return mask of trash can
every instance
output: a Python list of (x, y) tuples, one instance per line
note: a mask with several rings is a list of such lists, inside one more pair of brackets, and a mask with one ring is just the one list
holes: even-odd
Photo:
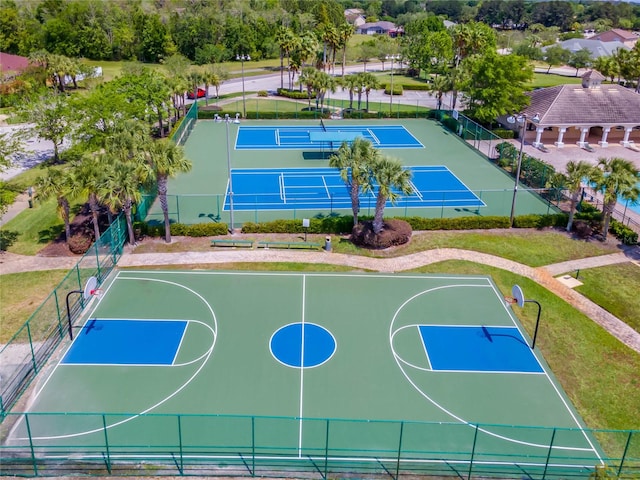
[(331, 250), (331, 238), (332, 237), (328, 236), (326, 237), (325, 238), (325, 245), (324, 247), (325, 251), (330, 252)]

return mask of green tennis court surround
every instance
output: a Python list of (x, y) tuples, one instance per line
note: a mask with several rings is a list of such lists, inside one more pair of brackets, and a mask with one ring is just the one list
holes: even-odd
[[(615, 432), (621, 451), (603, 452), (599, 441), (612, 434), (587, 430), (538, 351), (528, 351), (527, 334), (504, 303), (502, 296), (489, 277), (362, 274), (142, 271), (119, 271), (103, 285), (106, 294), (87, 312), (88, 330), (93, 350), (119, 349), (118, 335), (136, 334), (121, 343), (139, 352), (135, 358), (147, 358), (146, 350), (171, 362), (144, 364), (138, 360), (118, 363), (88, 351), (91, 362), (61, 363), (47, 371), (25, 413), (10, 412), (5, 420), (0, 458), (0, 473), (21, 472), (30, 475), (63, 458), (89, 464), (99, 462), (109, 470), (132, 461), (158, 463), (174, 473), (194, 472), (200, 465), (208, 473), (254, 475), (286, 469), (299, 473), (315, 471), (325, 478), (345, 472), (429, 474), (522, 475), (562, 478), (586, 476), (603, 461), (613, 463), (623, 470), (640, 446), (633, 432)], [(426, 329), (433, 329), (449, 347), (438, 351), (423, 338)], [(523, 343), (534, 367), (513, 351), (513, 343)], [(178, 327), (169, 343), (156, 340), (168, 328)], [(500, 360), (497, 366), (477, 357), (480, 350)], [(431, 364), (436, 360), (442, 365), (456, 364), (456, 371)]]

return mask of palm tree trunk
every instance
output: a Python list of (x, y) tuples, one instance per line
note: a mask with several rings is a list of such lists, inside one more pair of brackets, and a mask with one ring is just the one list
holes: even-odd
[(65, 237), (67, 244), (71, 237), (70, 220), (70, 208), (69, 203), (67, 199), (62, 196), (59, 200), (59, 205), (61, 210), (64, 223), (65, 233)]
[(92, 224), (93, 222), (95, 240), (96, 242), (100, 239), (99, 221), (99, 211), (98, 213), (99, 208), (96, 195), (94, 192), (89, 195), (89, 204), (92, 215)]
[(131, 215), (132, 205), (131, 200), (128, 200), (125, 202), (124, 211), (127, 225), (127, 229), (129, 238), (130, 245), (135, 245), (135, 237), (133, 229), (132, 220), (132, 213)]
[(603, 232), (603, 238), (606, 239), (608, 233), (610, 222), (611, 216), (617, 200), (612, 201), (614, 202), (605, 203), (603, 207), (604, 219)]
[(346, 54), (346, 44), (343, 48), (342, 53), (342, 75), (344, 78), (345, 72)]
[(570, 232), (572, 228), (576, 206), (578, 201), (578, 197), (580, 193), (580, 190), (576, 190), (578, 191), (573, 192), (571, 197), (570, 206), (569, 218), (566, 230), (568, 232)]
[(379, 193), (376, 200), (376, 204), (373, 223), (373, 230), (375, 234), (379, 234), (383, 228), (383, 214), (386, 201), (386, 197)]
[(359, 205), (359, 191), (360, 189), (358, 183), (352, 181), (350, 188), (350, 192), (352, 207), (353, 216), (354, 222), (355, 227), (358, 223), (358, 216), (360, 208)]
[(165, 243), (171, 243), (170, 225), (169, 212), (168, 214), (167, 187), (168, 179), (166, 175), (158, 175), (158, 182), (157, 186), (158, 190), (158, 195), (160, 202), (161, 207), (163, 214), (165, 230)]
[(164, 138), (163, 119), (162, 111), (159, 107), (158, 112), (158, 120), (160, 137), (163, 138)]
[(279, 88), (283, 89), (284, 87), (284, 81), (283, 77), (284, 73), (284, 56), (281, 50), (280, 57), (280, 63), (281, 83), (281, 87)]

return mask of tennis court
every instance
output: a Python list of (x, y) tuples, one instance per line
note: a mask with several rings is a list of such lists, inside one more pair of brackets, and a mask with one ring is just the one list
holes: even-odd
[(240, 126), (236, 140), (235, 148), (239, 150), (248, 150), (255, 149), (259, 150), (282, 149), (310, 150), (317, 149), (336, 149), (345, 141), (350, 142), (359, 137), (369, 140), (375, 147), (383, 149), (396, 148), (425, 148), (403, 125), (387, 125), (383, 126), (357, 125), (324, 126), (324, 122), (321, 126), (317, 125), (295, 126), (290, 125), (282, 126)]
[[(236, 169), (231, 172), (234, 195), (234, 207), (238, 210), (335, 209), (351, 208), (351, 201), (349, 191), (337, 169), (329, 168), (292, 168), (288, 169)], [(412, 174), (411, 184), (413, 192), (409, 195), (404, 195), (398, 192), (396, 203), (410, 208), (428, 208), (457, 207), (479, 208), (486, 205), (472, 192), (445, 166), (418, 166), (408, 168)], [(360, 194), (360, 201), (363, 206), (374, 202), (378, 186), (374, 184), (373, 191)], [(228, 210), (230, 185), (227, 185), (224, 210)], [(391, 207), (392, 203), (388, 200), (387, 207)]]
[(549, 370), (491, 279), (483, 276), (457, 276), (191, 271), (119, 271), (104, 284), (104, 295), (90, 303), (85, 321), (35, 391), (27, 415), (20, 415), (6, 444), (29, 449), (41, 459), (72, 453), (76, 459), (141, 459), (182, 462), (217, 461), (225, 465), (248, 465), (255, 470), (261, 462), (279, 461), (282, 467), (322, 461), (325, 472), (358, 465), (387, 469), (437, 466), (479, 472), (502, 469), (518, 475), (555, 468), (573, 472), (591, 468), (601, 460), (600, 449)]
[[(240, 190), (243, 180), (235, 181), (236, 171), (250, 169), (277, 169), (285, 172), (303, 168), (314, 169), (329, 168), (329, 155), (339, 146), (324, 143), (312, 144), (311, 135), (337, 133), (367, 135), (369, 130), (374, 133), (378, 143), (374, 143), (384, 154), (397, 158), (406, 168), (427, 167), (446, 167), (465, 187), (449, 189), (449, 184), (435, 181), (418, 188), (429, 196), (440, 196), (441, 202), (400, 202), (384, 209), (387, 216), (455, 217), (477, 215), (509, 215), (513, 194), (513, 178), (503, 172), (458, 137), (436, 122), (417, 119), (396, 120), (328, 120), (324, 122), (326, 131), (315, 121), (271, 120), (249, 121), (239, 124), (201, 120), (197, 122), (185, 145), (185, 154), (193, 163), (192, 171), (169, 180), (169, 215), (172, 222), (191, 224), (211, 221), (230, 222), (228, 195), (229, 171), (234, 172), (233, 185), (236, 226), (246, 222), (260, 222), (286, 218), (306, 218), (343, 213), (349, 215), (352, 206), (344, 202), (333, 203), (315, 182), (304, 186), (325, 196), (318, 202), (285, 203), (279, 199), (280, 188), (267, 190), (269, 194), (278, 194), (278, 198), (259, 199), (264, 190), (254, 177), (250, 185), (259, 188), (255, 191)], [(554, 212), (554, 207), (534, 193), (521, 188), (517, 192), (516, 215)], [(373, 215), (376, 203), (366, 196), (361, 206), (361, 215)], [(162, 221), (163, 216), (157, 201), (146, 219)], [(466, 201), (460, 195), (467, 190), (473, 193)], [(330, 195), (340, 189), (328, 185)], [(278, 147), (276, 140), (276, 131), (281, 139)]]

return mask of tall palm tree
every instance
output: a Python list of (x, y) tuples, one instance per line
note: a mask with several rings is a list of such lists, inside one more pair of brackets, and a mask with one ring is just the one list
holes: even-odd
[(443, 96), (450, 91), (451, 91), (452, 87), (451, 81), (449, 77), (445, 75), (439, 75), (434, 78), (432, 83), (430, 87), (430, 95), (435, 95), (437, 102), (437, 110), (441, 110), (443, 101)]
[(98, 193), (104, 182), (104, 164), (98, 156), (86, 154), (81, 161), (72, 165), (71, 170), (71, 174), (74, 181), (71, 187), (71, 196), (77, 196), (86, 195), (92, 217), (95, 241), (100, 238), (99, 220), (100, 208), (100, 202)]
[(113, 158), (106, 155), (102, 156), (102, 162), (105, 168), (104, 173), (105, 173), (104, 180), (101, 184), (97, 193), (102, 202), (115, 213), (120, 210), (124, 211), (130, 244), (135, 245), (135, 237), (133, 229), (132, 212), (133, 206), (141, 201), (142, 197), (141, 185), (145, 167), (141, 163), (135, 162), (120, 162)]
[(610, 159), (600, 158), (596, 166), (592, 171), (592, 176), (591, 180), (595, 182), (595, 189), (603, 194), (603, 212), (604, 216), (603, 237), (606, 238), (608, 231), (611, 216), (619, 197), (625, 200), (636, 202), (640, 195), (640, 190), (637, 185), (640, 180), (640, 172), (631, 161), (615, 157)]
[(170, 224), (167, 199), (167, 191), (168, 179), (174, 177), (180, 173), (186, 173), (190, 171), (192, 167), (192, 163), (184, 155), (183, 149), (170, 140), (154, 141), (149, 150), (149, 161), (157, 182), (158, 196), (163, 214), (165, 229), (165, 239), (166, 243), (171, 243)]
[(382, 155), (370, 165), (373, 180), (377, 183), (378, 189), (373, 224), (373, 230), (376, 235), (383, 230), (383, 213), (387, 199), (394, 204), (402, 195), (400, 194), (409, 195), (413, 190), (413, 185), (411, 182), (411, 171), (403, 168), (399, 160)]
[(291, 89), (290, 62), (290, 55), (296, 44), (296, 38), (294, 33), (289, 27), (281, 26), (278, 30), (275, 40), (280, 49), (280, 56), (281, 84), (281, 88), (284, 88), (283, 75), (283, 58), (287, 57), (287, 66), (289, 82), (289, 89)]
[(201, 70), (197, 68), (194, 68), (188, 72), (185, 77), (190, 85), (190, 88), (194, 95), (194, 102), (197, 102), (197, 91), (199, 86), (204, 83), (204, 76)]
[(575, 212), (578, 202), (579, 197), (582, 191), (582, 183), (591, 176), (592, 166), (585, 161), (569, 161), (566, 166), (565, 183), (565, 188), (570, 192), (570, 207), (569, 218), (566, 230), (570, 232), (572, 228), (574, 219)]
[(362, 85), (364, 87), (364, 91), (366, 100), (366, 106), (365, 108), (368, 112), (369, 108), (369, 95), (371, 91), (375, 89), (380, 88), (380, 83), (377, 77), (371, 73), (367, 72), (364, 72), (359, 74)]
[(338, 48), (342, 48), (342, 60), (341, 64), (342, 70), (341, 76), (345, 76), (346, 53), (346, 49), (348, 45), (349, 40), (355, 31), (354, 26), (346, 22), (338, 26), (338, 33), (339, 41)]
[(57, 168), (48, 167), (43, 175), (38, 177), (35, 183), (36, 191), (40, 200), (44, 201), (52, 197), (56, 198), (58, 212), (64, 223), (65, 235), (65, 241), (68, 242), (71, 237), (70, 220), (70, 208), (69, 197), (71, 193), (70, 185), (74, 182), (69, 173)]
[(354, 226), (358, 225), (358, 214), (360, 209), (359, 196), (361, 191), (366, 190), (370, 190), (371, 177), (370, 172), (370, 165), (377, 160), (380, 154), (370, 141), (362, 137), (358, 137), (350, 144), (344, 142), (335, 154), (329, 158), (329, 166), (340, 170), (341, 177), (348, 189), (351, 200), (352, 210), (353, 214)]
[(349, 108), (353, 109), (354, 94), (356, 87), (361, 84), (358, 74), (351, 74), (341, 77), (340, 78), (340, 85), (342, 86), (343, 90), (347, 90), (349, 93)]

